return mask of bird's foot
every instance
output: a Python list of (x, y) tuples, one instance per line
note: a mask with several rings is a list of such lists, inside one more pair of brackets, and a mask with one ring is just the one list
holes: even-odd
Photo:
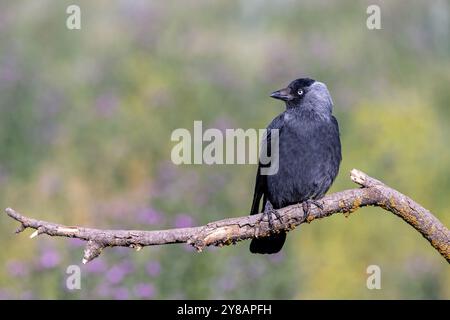
[(302, 202), (302, 206), (304, 217), (304, 218), (308, 223), (313, 219), (309, 219), (311, 207), (311, 205), (314, 205), (321, 210), (323, 210), (323, 205), (318, 201), (310, 199), (306, 200), (307, 201)]
[(274, 229), (273, 220), (274, 222), (273, 216), (275, 216), (283, 225), (283, 221), (281, 216), (279, 212), (275, 209), (273, 207), (269, 200), (267, 201), (263, 212), (258, 222), (258, 226), (256, 230), (256, 237), (258, 237), (260, 232), (260, 224), (266, 220), (267, 219), (269, 227), (270, 232), (273, 233)]

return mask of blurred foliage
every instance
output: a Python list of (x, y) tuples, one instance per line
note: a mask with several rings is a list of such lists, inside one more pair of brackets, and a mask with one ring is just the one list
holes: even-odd
[[(446, 1), (380, 1), (382, 30), (366, 29), (366, 7), (379, 1), (214, 1), (37, 1), (1, 1), (0, 10), (0, 208), (10, 206), (33, 217), (62, 223), (111, 228), (155, 229), (200, 224), (216, 219), (249, 213), (256, 167), (251, 165), (175, 166), (170, 162), (171, 132), (178, 127), (192, 129), (194, 120), (203, 120), (205, 128), (263, 128), (284, 108), (268, 97), (268, 93), (301, 76), (308, 76), (326, 82), (334, 98), (336, 116), (340, 123), (344, 158), (338, 178), (331, 191), (354, 187), (347, 176), (354, 166), (382, 180), (423, 204), (448, 226), (450, 222), (450, 152), (447, 144), (450, 137), (450, 3)], [(82, 290), (65, 290), (66, 266), (80, 263), (83, 247), (79, 241), (44, 237), (30, 241), (25, 235), (12, 236), (16, 224), (5, 216), (0, 221), (0, 241), (4, 244), (0, 254), (0, 298), (89, 298), (288, 298), (407, 298), (450, 299), (450, 275), (447, 263), (418, 233), (398, 218), (377, 208), (359, 210), (347, 219), (340, 215), (301, 227), (290, 234), (283, 252), (274, 256), (255, 256), (248, 253), (248, 242), (224, 249), (209, 249), (198, 255), (184, 245), (147, 248), (138, 253), (126, 248), (106, 249), (102, 256), (82, 269)], [(67, 5), (76, 3), (82, 7), (82, 30), (72, 32), (65, 27)], [(382, 269), (382, 290), (366, 289), (366, 268), (373, 263)]]

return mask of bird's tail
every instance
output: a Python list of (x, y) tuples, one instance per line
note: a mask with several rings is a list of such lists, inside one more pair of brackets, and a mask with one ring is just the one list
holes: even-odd
[(285, 242), (286, 238), (286, 232), (281, 232), (267, 237), (255, 239), (255, 238), (251, 241), (250, 246), (250, 250), (252, 253), (267, 254), (273, 254), (279, 252), (282, 248)]

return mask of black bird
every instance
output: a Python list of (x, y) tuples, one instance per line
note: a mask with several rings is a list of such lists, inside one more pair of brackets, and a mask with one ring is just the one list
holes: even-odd
[[(342, 157), (338, 123), (332, 112), (333, 103), (329, 92), (325, 84), (308, 78), (302, 78), (293, 81), (287, 88), (272, 92), (271, 97), (285, 101), (286, 110), (276, 117), (268, 126), (266, 139), (268, 155), (274, 158), (270, 149), (272, 136), (270, 129), (278, 129), (278, 171), (274, 174), (263, 173), (262, 169), (267, 169), (272, 163), (264, 165), (260, 158), (256, 179), (254, 195), (251, 214), (258, 214), (261, 197), (263, 200), (263, 214), (262, 219), (267, 218), (269, 223), (269, 227), (273, 227), (273, 215), (282, 222), (280, 216), (276, 210), (289, 205), (301, 203), (304, 211), (308, 214), (312, 203), (321, 209), (323, 208), (316, 200), (320, 199), (327, 192), (337, 175)], [(256, 238), (251, 241), (250, 248), (251, 253), (272, 254), (280, 251), (286, 239), (286, 232), (281, 232), (262, 238)]]

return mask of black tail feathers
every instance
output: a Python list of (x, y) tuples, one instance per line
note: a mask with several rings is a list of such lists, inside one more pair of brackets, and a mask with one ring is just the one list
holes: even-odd
[(250, 250), (252, 253), (267, 254), (273, 254), (279, 252), (282, 248), (285, 242), (286, 238), (286, 232), (281, 232), (264, 238), (252, 239), (250, 246)]

